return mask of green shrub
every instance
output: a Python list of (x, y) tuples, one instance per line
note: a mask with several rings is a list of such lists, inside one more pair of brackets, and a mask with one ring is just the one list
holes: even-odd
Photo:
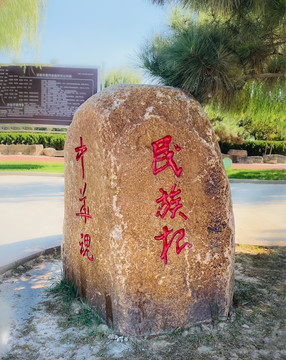
[(238, 144), (226, 142), (221, 143), (220, 141), (219, 143), (222, 153), (226, 154), (230, 149), (234, 149), (247, 150), (248, 156), (263, 156), (265, 153), (265, 149), (267, 144), (268, 154), (272, 144), (272, 154), (275, 154), (286, 155), (286, 142), (284, 141), (271, 141), (257, 140), (255, 141), (246, 141), (245, 140), (243, 144)]
[(65, 142), (65, 134), (57, 134), (35, 133), (16, 133), (0, 132), (0, 144), (8, 145), (15, 144), (27, 144), (25, 145), (41, 144), (45, 147), (51, 147), (57, 150), (63, 150)]
[(64, 148), (65, 140), (65, 135), (59, 135), (56, 137), (52, 136), (50, 141), (51, 147), (52, 147), (58, 150), (62, 150)]

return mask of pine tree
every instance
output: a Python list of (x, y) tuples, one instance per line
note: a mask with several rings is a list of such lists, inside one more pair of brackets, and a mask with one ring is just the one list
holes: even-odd
[[(223, 106), (228, 106), (232, 102), (237, 100), (245, 85), (252, 81), (263, 83), (263, 88), (267, 90), (264, 95), (277, 85), (277, 81), (285, 83), (286, 56), (285, 43), (285, 17), (286, 0), (178, 0), (173, 2), (185, 6), (180, 10), (176, 9), (171, 16), (170, 33), (166, 36), (156, 36), (143, 50), (141, 54), (142, 67), (146, 69), (152, 77), (159, 79), (160, 83), (181, 88), (190, 93), (199, 101), (204, 104), (215, 101)], [(167, 0), (153, 0), (153, 3), (161, 4), (171, 2)]]

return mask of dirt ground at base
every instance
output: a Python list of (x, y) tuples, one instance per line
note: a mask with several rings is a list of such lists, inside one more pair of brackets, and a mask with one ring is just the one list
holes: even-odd
[(286, 247), (266, 248), (255, 246), (237, 246), (236, 251), (235, 286), (234, 302), (229, 318), (220, 317), (219, 312), (210, 324), (194, 325), (188, 328), (177, 328), (167, 334), (160, 336), (147, 336), (140, 338), (130, 338), (117, 336), (105, 325), (101, 323), (97, 315), (76, 297), (69, 285), (62, 281), (61, 259), (55, 257), (41, 257), (14, 269), (1, 276), (0, 281), (0, 356), (1, 360), (53, 360), (60, 359), (93, 360), (116, 359), (140, 360), (144, 359), (153, 360), (234, 360), (238, 359), (249, 360), (257, 359), (261, 360), (286, 359), (286, 251)]

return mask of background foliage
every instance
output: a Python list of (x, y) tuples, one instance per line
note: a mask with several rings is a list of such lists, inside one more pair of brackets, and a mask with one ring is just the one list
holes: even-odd
[(38, 27), (40, 21), (43, 17), (46, 7), (46, 0), (0, 0), (0, 52), (7, 52), (10, 56), (18, 53), (24, 40), (26, 40), (32, 45), (39, 40), (38, 33), (39, 28)]
[(264, 141), (257, 140), (255, 141), (245, 141), (241, 144), (234, 143), (230, 142), (219, 142), (220, 148), (221, 148), (221, 152), (225, 154), (231, 149), (236, 149), (247, 150), (248, 157), (249, 156), (263, 156), (265, 153), (265, 149), (269, 149), (272, 145), (272, 153), (275, 154), (286, 155), (286, 146), (285, 141)]
[(56, 134), (34, 133), (14, 133), (16, 132), (10, 133), (5, 132), (0, 134), (0, 144), (7, 145), (19, 144), (32, 145), (37, 144), (41, 144), (45, 147), (51, 147), (57, 150), (63, 150), (65, 142), (65, 134)]
[[(56, 134), (34, 133), (9, 133), (5, 132), (0, 134), (0, 144), (8, 145), (19, 144), (33, 145), (34, 144), (41, 144), (45, 147), (52, 147), (58, 150), (64, 150), (65, 136), (64, 134)], [(220, 147), (223, 153), (227, 153), (229, 149), (242, 149), (247, 150), (249, 156), (260, 156), (264, 155), (266, 145), (269, 149), (272, 143), (273, 153), (277, 154), (286, 155), (286, 146), (284, 141), (244, 141), (244, 143), (240, 144), (229, 142), (219, 142)]]
[(123, 67), (116, 69), (112, 69), (107, 75), (105, 79), (105, 87), (108, 87), (112, 85), (119, 84), (139, 84), (141, 81), (141, 74), (128, 67)]
[(161, 84), (180, 88), (190, 93), (202, 104), (213, 125), (219, 140), (240, 144), (245, 140), (282, 140), (286, 138), (286, 46), (286, 29), (285, 25), (286, 13), (286, 0), (152, 0), (157, 4), (171, 3), (180, 6), (174, 7), (170, 15), (169, 30), (166, 34), (154, 36), (141, 51), (140, 59), (141, 65), (153, 80)]

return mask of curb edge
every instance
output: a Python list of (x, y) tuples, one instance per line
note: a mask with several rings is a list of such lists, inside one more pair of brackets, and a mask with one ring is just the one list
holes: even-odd
[(21, 259), (15, 261), (11, 263), (0, 267), (0, 275), (1, 275), (8, 271), (13, 269), (14, 268), (24, 264), (29, 261), (33, 260), (43, 255), (52, 255), (55, 250), (59, 250), (60, 253), (61, 249), (61, 245), (59, 245), (54, 247), (46, 249), (28, 256)]

